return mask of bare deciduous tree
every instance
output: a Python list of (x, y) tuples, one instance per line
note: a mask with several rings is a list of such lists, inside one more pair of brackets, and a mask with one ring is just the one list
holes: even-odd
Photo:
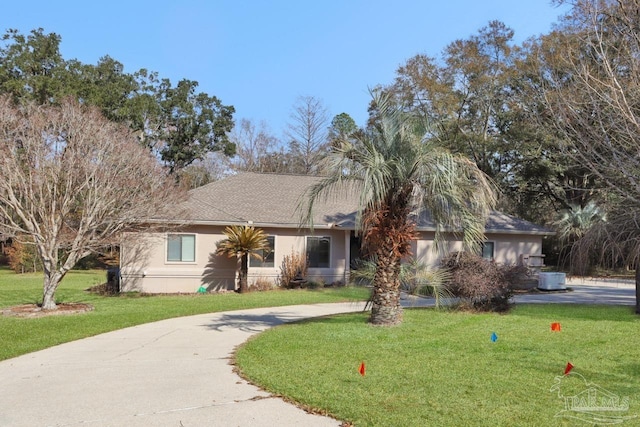
[(314, 174), (318, 172), (317, 165), (319, 161), (328, 145), (327, 138), (327, 131), (329, 120), (327, 110), (323, 104), (322, 101), (312, 96), (303, 96), (298, 98), (293, 108), (291, 115), (291, 121), (288, 125), (287, 136), (290, 140), (290, 150), (291, 154), (298, 158), (301, 164), (301, 173), (308, 174)]
[[(604, 185), (609, 205), (607, 220), (586, 234), (576, 247), (583, 253), (573, 259), (587, 263), (589, 257), (584, 255), (585, 248), (597, 246), (601, 256), (617, 254), (629, 265), (636, 264), (636, 312), (640, 314), (640, 269), (638, 263), (640, 256), (640, 229), (637, 213), (640, 209), (640, 65), (640, 0), (575, 0), (570, 14), (565, 17), (564, 27), (543, 39), (540, 50), (542, 64), (541, 73), (546, 83), (545, 99), (552, 116), (552, 121), (565, 138), (564, 153), (592, 173)], [(555, 49), (545, 49), (545, 42), (562, 47), (562, 55)]]
[(116, 243), (121, 232), (134, 230), (145, 225), (142, 221), (162, 216), (179, 201), (182, 195), (146, 148), (141, 146), (127, 128), (106, 120), (96, 108), (85, 106), (71, 100), (62, 101), (58, 106), (39, 106), (30, 102), (17, 108), (8, 98), (0, 98), (0, 219), (0, 226), (6, 231), (29, 236), (33, 241), (44, 266), (43, 309), (56, 309), (54, 294), (64, 276), (81, 258), (110, 244)]
[(266, 159), (270, 154), (275, 152), (277, 148), (278, 142), (277, 138), (271, 134), (265, 122), (261, 122), (258, 127), (250, 119), (242, 119), (235, 127), (230, 137), (231, 142), (235, 144), (236, 148), (236, 156), (233, 163), (234, 167), (238, 170), (256, 172), (274, 172), (268, 169)]

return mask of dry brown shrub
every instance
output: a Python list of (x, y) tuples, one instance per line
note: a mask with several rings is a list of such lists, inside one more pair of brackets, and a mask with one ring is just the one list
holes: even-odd
[(283, 287), (288, 289), (301, 286), (302, 284), (301, 279), (306, 281), (308, 268), (308, 261), (305, 255), (294, 252), (293, 251), (290, 255), (286, 255), (283, 260), (281, 265), (280, 280), (280, 285)]
[(277, 288), (277, 283), (272, 278), (260, 276), (255, 279), (251, 285), (250, 290), (253, 291), (269, 291)]
[(461, 298), (464, 306), (480, 311), (507, 311), (510, 307), (510, 299), (513, 293), (507, 278), (511, 273), (511, 268), (500, 266), (477, 255), (466, 252), (457, 252), (447, 255), (442, 261), (442, 266), (450, 271), (451, 278), (446, 285), (452, 294)]

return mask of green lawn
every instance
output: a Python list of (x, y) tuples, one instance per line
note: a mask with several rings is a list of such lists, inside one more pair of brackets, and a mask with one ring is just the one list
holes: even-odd
[[(312, 408), (319, 408), (358, 426), (488, 426), (588, 425), (581, 421), (553, 417), (564, 408), (563, 401), (550, 389), (569, 361), (575, 365), (573, 372), (619, 396), (630, 398), (630, 410), (622, 415), (640, 415), (639, 318), (627, 307), (549, 305), (520, 305), (507, 315), (441, 312), (430, 309), (405, 310), (405, 322), (399, 327), (378, 328), (367, 325), (367, 314), (359, 313), (305, 321), (272, 329), (252, 340), (238, 351), (237, 362), (246, 376), (270, 391), (284, 395)], [(101, 271), (74, 271), (65, 279), (57, 293), (57, 302), (86, 302), (95, 306), (95, 311), (86, 314), (32, 319), (0, 317), (0, 360), (76, 339), (129, 326), (172, 317), (235, 309), (364, 299), (369, 295), (365, 288), (346, 288), (312, 291), (277, 291), (246, 294), (171, 296), (148, 296), (130, 295), (106, 297), (89, 294), (84, 289), (104, 281), (105, 273)], [(17, 275), (0, 268), (0, 307), (37, 302), (41, 299), (41, 275)], [(550, 322), (561, 322), (562, 332), (550, 332)], [(623, 426), (640, 425), (640, 418), (624, 421)], [(358, 365), (366, 362), (366, 376), (359, 376)], [(578, 392), (585, 388), (574, 374), (566, 378), (578, 382)], [(493, 331), (498, 335), (497, 343), (490, 340)]]
[[(104, 271), (72, 271), (65, 278), (56, 293), (56, 302), (82, 302), (92, 304), (96, 310), (88, 313), (68, 316), (57, 316), (35, 319), (25, 319), (0, 316), (0, 360), (6, 359), (62, 343), (130, 326), (168, 318), (213, 312), (261, 307), (360, 300), (368, 298), (368, 290), (350, 287), (331, 289), (258, 292), (241, 295), (234, 293), (198, 295), (163, 296), (140, 296), (135, 294), (112, 297), (99, 296), (85, 292), (87, 288), (105, 281), (106, 275)], [(0, 268), (0, 309), (15, 305), (40, 302), (42, 295), (42, 274), (27, 274), (17, 275), (5, 268)]]
[[(306, 321), (274, 328), (250, 341), (237, 352), (237, 362), (244, 375), (271, 392), (281, 394), (310, 407), (325, 410), (339, 419), (349, 421), (358, 426), (514, 426), (591, 425), (581, 421), (553, 417), (565, 407), (557, 393), (550, 392), (555, 376), (561, 376), (569, 360), (575, 367), (565, 381), (565, 395), (573, 395), (587, 388), (576, 374), (621, 397), (630, 397), (630, 409), (625, 415), (640, 415), (640, 320), (628, 307), (547, 305), (521, 305), (507, 315), (441, 312), (430, 309), (406, 310), (404, 323), (400, 327), (378, 328), (367, 325), (367, 314), (358, 313)], [(562, 332), (551, 332), (550, 322), (561, 322)], [(361, 377), (357, 369), (364, 360), (367, 374)], [(621, 425), (640, 425), (640, 418), (634, 418)], [(497, 342), (490, 340), (493, 332), (497, 334)]]

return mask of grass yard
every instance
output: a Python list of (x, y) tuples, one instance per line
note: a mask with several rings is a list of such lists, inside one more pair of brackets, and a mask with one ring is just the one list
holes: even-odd
[[(640, 319), (627, 307), (557, 305), (520, 305), (507, 315), (436, 311), (432, 309), (405, 310), (405, 322), (399, 327), (379, 328), (367, 325), (367, 314), (358, 313), (311, 320), (274, 328), (251, 340), (238, 351), (236, 362), (244, 375), (271, 392), (281, 394), (312, 408), (321, 408), (337, 418), (361, 426), (562, 426), (592, 425), (575, 419), (555, 417), (564, 407), (564, 401), (551, 389), (557, 376), (562, 376), (569, 360), (575, 367), (563, 381), (563, 395), (572, 396), (587, 388), (577, 374), (622, 398), (628, 396), (630, 400), (629, 411), (621, 415), (639, 417), (624, 421), (623, 426), (640, 425)], [(561, 332), (551, 332), (551, 322), (561, 322)], [(357, 372), (360, 362), (365, 362), (366, 373), (363, 377)], [(498, 340), (492, 343), (491, 335), (495, 332)]]
[[(91, 294), (85, 291), (89, 287), (104, 282), (106, 278), (105, 271), (72, 271), (65, 278), (56, 292), (56, 302), (80, 302), (92, 304), (96, 309), (91, 312), (77, 315), (53, 316), (43, 318), (27, 319), (0, 316), (0, 360), (6, 359), (66, 342), (134, 325), (175, 317), (231, 310), (273, 306), (362, 300), (368, 298), (369, 290), (350, 287), (331, 289), (258, 292), (241, 295), (237, 293), (193, 295), (159, 296), (143, 296), (132, 294), (110, 297)], [(16, 274), (6, 268), (0, 268), (0, 309), (15, 305), (42, 302), (42, 274)]]

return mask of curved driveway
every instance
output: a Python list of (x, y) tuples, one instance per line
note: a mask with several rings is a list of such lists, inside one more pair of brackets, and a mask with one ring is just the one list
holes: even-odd
[[(344, 303), (295, 306), (226, 312), (171, 319), (112, 332), (58, 346), (0, 362), (0, 426), (56, 426), (100, 426), (126, 427), (173, 426), (177, 427), (226, 426), (337, 426), (341, 423), (331, 418), (310, 414), (249, 384), (234, 374), (229, 359), (235, 348), (251, 336), (272, 326), (309, 317), (363, 310), (363, 303)], [(565, 302), (627, 304), (635, 304), (635, 288), (627, 283), (570, 283), (575, 292), (521, 295), (515, 299), (519, 302)], [(431, 300), (406, 298), (403, 302), (404, 306), (429, 305)]]

